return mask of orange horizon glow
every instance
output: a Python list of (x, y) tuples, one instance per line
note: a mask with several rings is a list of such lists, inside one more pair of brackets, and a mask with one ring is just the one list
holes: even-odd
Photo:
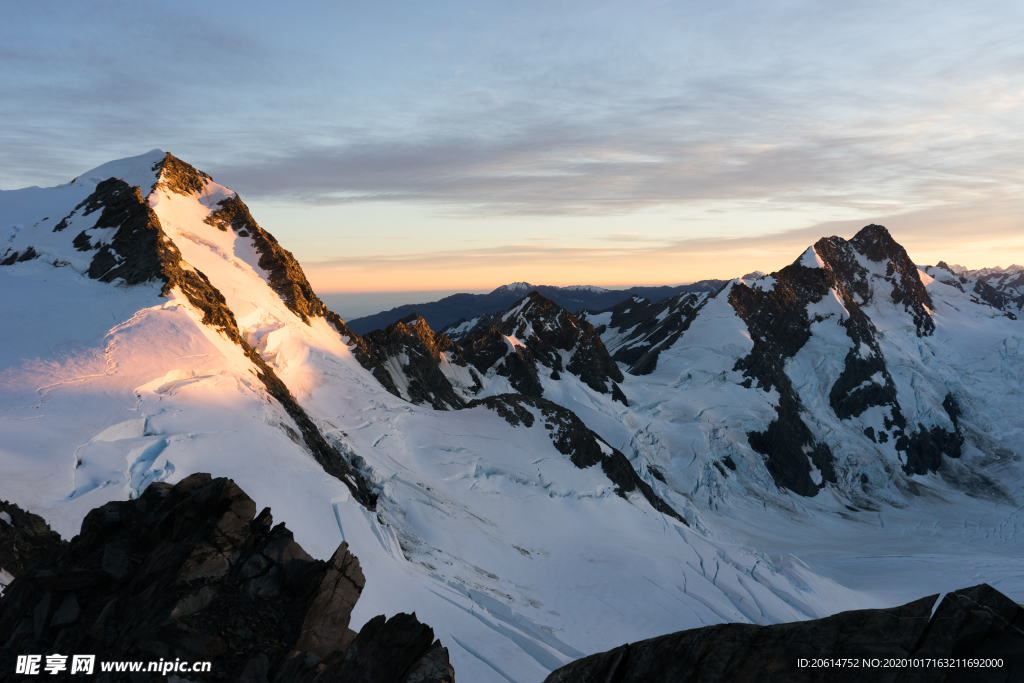
[[(489, 291), (506, 284), (517, 282), (554, 286), (590, 285), (611, 289), (624, 289), (635, 286), (672, 286), (710, 279), (729, 280), (757, 270), (767, 273), (779, 270), (797, 259), (812, 243), (793, 240), (789, 245), (759, 249), (739, 248), (734, 251), (626, 254), (615, 256), (582, 255), (573, 260), (562, 259), (558, 256), (535, 255), (528, 258), (510, 258), (507, 263), (496, 263), (497, 258), (487, 259), (488, 263), (476, 264), (477, 258), (450, 254), (445, 256), (446, 264), (433, 255), (411, 256), (401, 260), (368, 257), (364, 264), (349, 262), (342, 265), (311, 262), (303, 267), (315, 291), (323, 293), (404, 292), (447, 290), (458, 291)], [(919, 265), (933, 265), (941, 261), (973, 269), (1000, 266), (1004, 268), (1024, 262), (1024, 238), (1007, 250), (994, 244), (975, 244), (974, 249), (958, 243), (921, 244), (915, 239), (902, 241), (912, 260)]]

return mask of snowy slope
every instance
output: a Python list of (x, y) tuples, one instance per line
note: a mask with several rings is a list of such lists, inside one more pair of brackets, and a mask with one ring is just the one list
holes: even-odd
[[(558, 441), (575, 418), (510, 397), (451, 412), (410, 402), (401, 356), (376, 355), (381, 346), (353, 334), (317, 300), (292, 256), (258, 226), (236, 194), (162, 151), (96, 168), (63, 187), (0, 192), (1, 314), (5, 322), (0, 348), (0, 497), (41, 515), (66, 538), (75, 533), (86, 511), (109, 500), (132, 498), (151, 480), (176, 481), (197, 470), (234, 478), (260, 506), (270, 506), (311, 554), (326, 559), (343, 539), (350, 543), (368, 579), (352, 627), (376, 614), (415, 611), (447, 645), (461, 681), (535, 681), (574, 657), (666, 632), (722, 621), (774, 622), (813, 617), (874, 602), (872, 598), (823, 578), (783, 551), (774, 560), (702, 522), (681, 469), (672, 470), (659, 453), (637, 450), (631, 424), (653, 408), (641, 400), (636, 411), (613, 399), (614, 363), (596, 375), (572, 360), (592, 357), (600, 339), (585, 335), (560, 355), (564, 380), (539, 373), (543, 397), (573, 408), (601, 437), (577, 424), (570, 446)], [(614, 482), (605, 463), (622, 462), (623, 452), (676, 515), (659, 512), (649, 497)], [(664, 467), (668, 484), (653, 476), (646, 462)], [(743, 333), (734, 315), (719, 333)], [(479, 396), (501, 393), (496, 381), (477, 390)]]

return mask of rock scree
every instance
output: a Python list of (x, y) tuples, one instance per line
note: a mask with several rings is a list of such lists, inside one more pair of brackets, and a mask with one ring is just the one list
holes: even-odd
[[(284, 524), (274, 525), (269, 507), (256, 514), (256, 504), (230, 479), (195, 473), (175, 485), (152, 483), (137, 500), (111, 502), (90, 512), (70, 545), (57, 548), (14, 580), (0, 601), (0, 680), (21, 680), (14, 670), (17, 653), (94, 653), (98, 661), (211, 661), (211, 671), (181, 674), (190, 681), (247, 681), (253, 683), (326, 683), (330, 681), (357, 681), (365, 683), (454, 683), (454, 673), (445, 650), (428, 627), (409, 614), (373, 618), (357, 633), (349, 628), (350, 615), (366, 582), (357, 559), (343, 542), (328, 562), (312, 559), (296, 542)], [(102, 673), (97, 663), (94, 681), (166, 681), (166, 673)], [(65, 671), (46, 680), (80, 680)]]

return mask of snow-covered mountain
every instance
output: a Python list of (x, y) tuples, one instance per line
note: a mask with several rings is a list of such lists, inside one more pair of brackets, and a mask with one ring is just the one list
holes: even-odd
[(135, 498), (150, 481), (176, 482), (198, 471), (231, 477), (261, 506), (271, 506), (306, 551), (325, 559), (345, 539), (362, 565), (367, 583), (351, 621), (355, 630), (375, 615), (414, 611), (448, 647), (459, 681), (537, 681), (571, 659), (627, 642), (726, 620), (762, 624), (811, 618), (987, 581), (1018, 601), (1024, 598), (1024, 575), (1019, 566), (1022, 424), (1022, 323), (986, 299), (919, 271), (884, 228), (869, 226), (851, 240), (824, 238), (780, 272), (654, 303), (636, 297), (604, 312), (578, 317), (528, 290), (506, 309), (450, 340), (413, 315), (361, 337), (317, 299), (295, 259), (255, 221), (237, 194), (163, 151), (94, 168), (65, 186), (0, 192), (0, 313), (4, 321), (0, 351), (0, 497), (41, 516), (66, 538), (76, 534), (85, 512), (110, 500)]
[[(916, 477), (937, 471), (946, 485), (990, 497), (1009, 499), (1011, 493), (989, 469), (994, 460), (1012, 459), (1019, 448), (1021, 369), (1018, 346), (1022, 331), (1014, 316), (957, 286), (920, 272), (884, 227), (870, 225), (849, 241), (837, 237), (823, 238), (785, 269), (751, 281), (737, 280), (713, 296), (683, 295), (654, 304), (633, 300), (591, 317), (617, 360), (630, 363), (629, 373), (650, 377), (647, 388), (661, 376), (666, 381), (692, 382), (694, 370), (707, 370), (715, 358), (725, 381), (714, 393), (727, 392), (744, 427), (731, 429), (723, 455), (762, 464), (777, 486), (810, 497), (826, 486), (845, 493), (853, 507), (880, 500), (891, 503), (919, 493)], [(697, 342), (710, 333), (719, 340), (709, 348)], [(1013, 291), (1013, 281), (1003, 274), (1004, 291)], [(961, 457), (969, 452), (981, 458)]]

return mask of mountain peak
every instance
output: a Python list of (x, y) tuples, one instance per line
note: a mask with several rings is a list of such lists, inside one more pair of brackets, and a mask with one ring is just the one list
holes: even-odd
[(610, 290), (592, 285), (571, 285), (566, 287), (560, 288), (565, 290), (574, 291), (606, 292), (610, 291)]
[(212, 182), (212, 177), (189, 164), (166, 152), (161, 160), (153, 165), (152, 169), (158, 173), (158, 180), (157, 185), (173, 193), (186, 196), (202, 191), (208, 182)]
[(148, 195), (159, 178), (158, 167), (169, 154), (163, 150), (155, 149), (140, 155), (109, 161), (81, 174), (67, 184), (72, 186), (97, 185), (101, 182), (110, 178), (119, 178), (131, 186), (139, 187), (144, 196)]
[(490, 293), (492, 294), (501, 293), (525, 293), (535, 289), (535, 286), (527, 282), (515, 282), (498, 287)]
[(850, 241), (856, 250), (874, 262), (880, 262), (888, 258), (895, 261), (903, 261), (910, 262), (903, 247), (897, 243), (888, 230), (883, 225), (871, 224), (861, 229)]

